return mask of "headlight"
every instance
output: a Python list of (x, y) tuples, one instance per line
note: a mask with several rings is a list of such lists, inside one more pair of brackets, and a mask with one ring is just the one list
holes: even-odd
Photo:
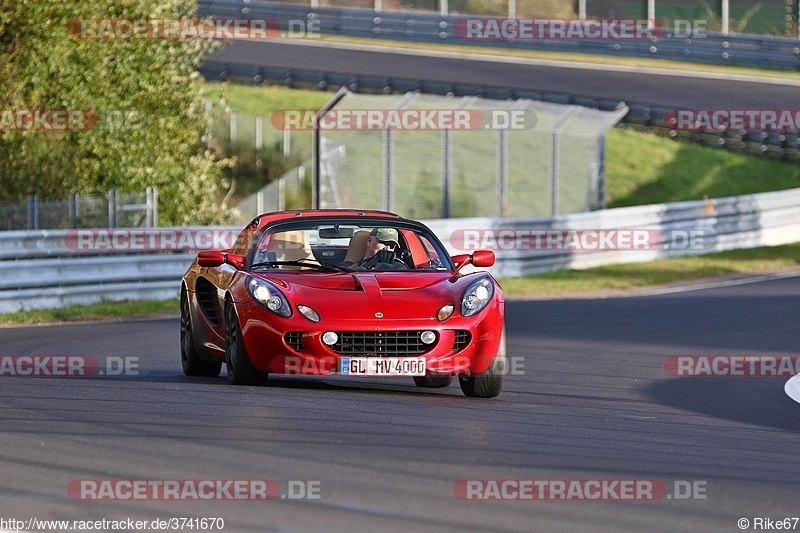
[(287, 300), (281, 292), (273, 285), (263, 280), (251, 276), (247, 278), (246, 287), (249, 294), (258, 302), (266, 308), (274, 313), (284, 317), (290, 317), (292, 314), (292, 310)]
[(482, 278), (469, 285), (462, 295), (461, 304), (461, 314), (466, 317), (474, 315), (484, 309), (493, 296), (494, 288), (492, 281), (488, 278)]

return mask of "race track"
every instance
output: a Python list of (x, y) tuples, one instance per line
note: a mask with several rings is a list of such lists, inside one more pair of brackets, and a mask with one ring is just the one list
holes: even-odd
[[(232, 387), (224, 378), (184, 378), (179, 367), (177, 319), (1, 329), (0, 355), (90, 355), (101, 361), (108, 357), (139, 357), (139, 375), (86, 378), (0, 377), (0, 517), (70, 519), (145, 519), (196, 516), (225, 518), (227, 531), (736, 531), (738, 518), (797, 516), (798, 447), (800, 443), (800, 407), (782, 392), (786, 378), (683, 378), (667, 376), (663, 362), (671, 355), (714, 355), (797, 354), (800, 343), (800, 277), (669, 295), (594, 300), (507, 302), (508, 355), (521, 363), (522, 375), (509, 376), (503, 395), (493, 400), (467, 400), (456, 386), (426, 393), (405, 379), (349, 382), (333, 379), (271, 378), (266, 387)], [(67, 496), (69, 481), (84, 479), (273, 479), (284, 490), (290, 480), (319, 480), (323, 499), (300, 501), (84, 501)], [(671, 489), (677, 481), (701, 482), (706, 499), (640, 501), (463, 501), (454, 496), (454, 482), (471, 479), (656, 480)]]
[(381, 51), (335, 47), (321, 43), (292, 44), (288, 43), (243, 41), (234, 43), (207, 59), (207, 64), (235, 64), (310, 70), (414, 80), (495, 87), (506, 87), (543, 92), (564, 93), (589, 97), (689, 109), (795, 109), (800, 98), (800, 84), (793, 82), (770, 83), (766, 81), (702, 78), (700, 73), (668, 76), (639, 71), (589, 70), (580, 65), (563, 66), (541, 65), (513, 61), (495, 62), (485, 57), (481, 60), (458, 57), (435, 57), (387, 48)]

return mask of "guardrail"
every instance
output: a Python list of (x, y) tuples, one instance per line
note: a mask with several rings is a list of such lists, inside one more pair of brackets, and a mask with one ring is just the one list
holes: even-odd
[[(649, 261), (661, 258), (704, 254), (734, 249), (785, 244), (800, 240), (800, 189), (789, 190), (717, 199), (628, 207), (542, 218), (516, 219), (451, 219), (435, 221), (429, 225), (444, 241), (452, 253), (464, 253), (470, 250), (456, 249), (448, 236), (463, 234), (465, 228), (496, 240), (506, 231), (505, 247), (501, 241), (496, 249), (497, 263), (491, 272), (498, 277), (517, 277), (561, 269), (583, 269), (602, 265)], [(639, 230), (647, 236), (647, 244), (640, 249), (613, 249), (580, 251), (558, 250), (539, 250), (526, 248), (536, 234), (545, 237), (548, 233), (565, 235), (582, 230), (602, 231), (621, 230)]]
[(714, 32), (693, 32), (668, 29), (651, 39), (556, 39), (552, 40), (532, 39), (490, 39), (486, 40), (470, 39), (458, 35), (458, 21), (492, 18), (478, 15), (444, 16), (433, 13), (402, 11), (379, 11), (361, 8), (313, 7), (308, 5), (252, 0), (198, 0), (199, 14), (233, 18), (270, 19), (277, 22), (282, 30), (294, 29), (300, 33), (307, 29), (297, 27), (300, 22), (317, 21), (320, 33), (345, 36), (436, 43), (461, 44), (610, 55), (629, 57), (647, 57), (740, 66), (765, 67), (786, 70), (797, 70), (800, 66), (800, 41), (791, 38), (744, 34), (733, 35)]
[[(427, 222), (453, 254), (471, 251), (453, 237), (468, 230), (484, 236), (507, 237), (496, 246), (497, 263), (491, 270), (496, 277), (513, 277), (566, 268), (580, 269), (609, 264), (646, 261), (658, 258), (685, 255), (696, 255), (731, 249), (783, 244), (797, 241), (800, 236), (800, 188), (781, 191), (709, 200), (621, 208), (543, 218), (516, 219), (476, 218), (436, 220)], [(174, 253), (155, 252), (143, 254), (101, 254), (91, 257), (67, 244), (69, 231), (29, 231), (0, 233), (0, 250), (4, 251), (0, 265), (0, 313), (30, 309), (92, 303), (103, 300), (160, 300), (177, 297), (180, 278), (195, 256), (180, 249)], [(562, 249), (549, 250), (529, 246), (533, 234), (564, 234), (581, 231), (641, 230), (648, 235), (648, 246), (641, 249), (608, 249), (589, 251)], [(159, 228), (165, 232), (185, 232), (188, 228)], [(216, 228), (216, 231), (232, 231), (236, 228)], [(487, 241), (475, 241), (482, 246)]]

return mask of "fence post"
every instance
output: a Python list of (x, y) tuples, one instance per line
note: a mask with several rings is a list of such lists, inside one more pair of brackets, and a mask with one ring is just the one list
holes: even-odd
[(152, 187), (152, 196), (153, 200), (152, 209), (153, 227), (159, 227), (159, 221), (158, 217), (159, 213), (158, 208), (158, 198), (159, 200), (158, 191), (158, 187)]
[(384, 210), (391, 211), (395, 208), (393, 206), (394, 200), (393, 196), (394, 168), (394, 137), (392, 128), (386, 128), (383, 133), (383, 162), (384, 194)]
[(284, 159), (288, 159), (290, 155), (291, 146), (291, 142), (290, 131), (288, 128), (284, 127), (283, 136), (283, 155)]
[(156, 212), (155, 187), (147, 187), (146, 192), (146, 227), (156, 227)]
[(508, 0), (508, 18), (512, 19), (517, 17), (516, 16), (516, 0)]
[(448, 4), (448, 0), (439, 0), (439, 7), (440, 15), (443, 16), (448, 16), (449, 10)]
[(335, 107), (350, 91), (345, 87), (341, 87), (334, 96), (314, 117), (312, 122), (313, 126), (312, 145), (312, 209), (319, 209), (321, 201), (321, 174), (322, 142), (321, 131), (319, 125), (319, 121)]
[(581, 107), (576, 105), (569, 105), (552, 127), (551, 140), (551, 195), (550, 200), (551, 206), (550, 213), (552, 217), (558, 215), (558, 205), (559, 167), (559, 147), (560, 129), (576, 114), (580, 112)]
[(71, 194), (69, 200), (69, 211), (70, 227), (75, 230), (78, 226), (78, 211), (79, 207), (78, 202), (78, 194)]
[(559, 160), (558, 156), (559, 148), (559, 135), (558, 130), (554, 130), (551, 136), (551, 159), (550, 200), (550, 216), (556, 216), (558, 213), (558, 194), (559, 172)]
[(117, 228), (117, 190), (113, 189), (108, 192), (108, 224), (109, 228)]
[(37, 195), (28, 195), (27, 217), (28, 221), (28, 229), (33, 230), (38, 229), (38, 199)]
[(450, 218), (450, 195), (452, 166), (452, 156), (451, 133), (449, 129), (444, 129), (442, 132), (442, 218)]
[(507, 185), (508, 177), (508, 153), (508, 143), (506, 129), (501, 127), (498, 131), (498, 154), (497, 158), (498, 164), (499, 213), (501, 217), (507, 217), (508, 195)]
[(722, 0), (721, 4), (721, 8), (722, 14), (721, 12), (722, 26), (722, 32), (725, 36), (729, 34), (729, 0)]
[(606, 209), (606, 134), (604, 133), (600, 136), (598, 150), (598, 179), (597, 183), (598, 191), (597, 190), (598, 198), (597, 209), (602, 210)]

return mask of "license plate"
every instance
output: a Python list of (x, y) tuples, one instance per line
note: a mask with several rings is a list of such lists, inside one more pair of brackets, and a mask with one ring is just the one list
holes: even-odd
[(343, 375), (354, 376), (425, 376), (426, 372), (426, 361), (424, 357), (344, 357), (340, 359), (340, 372)]

